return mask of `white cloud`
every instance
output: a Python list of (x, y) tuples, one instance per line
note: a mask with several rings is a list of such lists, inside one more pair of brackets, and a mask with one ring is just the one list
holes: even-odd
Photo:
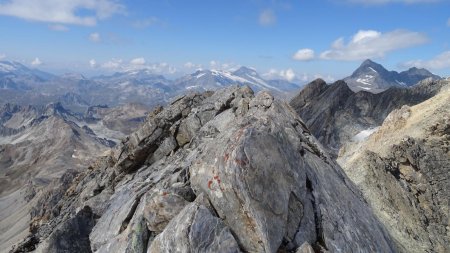
[(130, 63), (132, 65), (138, 66), (140, 65), (144, 65), (146, 62), (144, 58), (142, 57), (138, 58), (136, 58), (131, 60)]
[(38, 58), (36, 57), (31, 63), (31, 65), (36, 66), (42, 65), (42, 61)]
[(446, 51), (442, 53), (429, 60), (415, 60), (406, 62), (402, 64), (401, 65), (405, 67), (414, 67), (432, 69), (439, 69), (450, 68), (450, 51)]
[(6, 59), (6, 55), (4, 54), (0, 54), (0, 60), (4, 59), (5, 57)]
[(64, 32), (69, 31), (69, 28), (66, 26), (59, 24), (53, 24), (48, 26), (50, 30)]
[(282, 79), (286, 80), (290, 82), (307, 83), (312, 81), (318, 78), (322, 78), (323, 79), (327, 82), (333, 82), (337, 79), (332, 76), (328, 74), (320, 74), (300, 73), (296, 73), (293, 69), (289, 68), (285, 70), (270, 69), (267, 73), (262, 74), (263, 77), (270, 80), (277, 79)]
[(304, 48), (306, 49), (301, 49), (296, 52), (292, 57), (294, 60), (303, 61), (308, 61), (314, 59), (315, 55), (315, 53), (312, 49)]
[(447, 21), (447, 26), (449, 26), (450, 28), (450, 17)]
[(105, 69), (112, 70), (116, 71), (121, 69), (122, 67), (123, 60), (121, 59), (113, 59), (111, 60), (106, 62), (101, 65), (101, 67)]
[[(84, 0), (10, 0), (0, 2), (0, 15), (7, 15), (33, 21), (46, 22), (52, 23), (81, 25), (90, 26), (96, 25), (98, 21), (112, 16), (112, 15), (125, 13), (125, 7), (116, 0), (96, 0), (94, 1)], [(90, 13), (83, 15), (81, 13)]]
[(96, 32), (97, 33), (93, 33), (89, 34), (89, 40), (96, 43), (101, 42), (101, 36), (100, 34)]
[(388, 52), (419, 45), (426, 43), (428, 39), (425, 35), (417, 32), (413, 32), (405, 30), (395, 30), (390, 32), (384, 33), (372, 30), (359, 30), (346, 45), (343, 37), (342, 37), (334, 41), (331, 46), (331, 49), (322, 52), (320, 56), (322, 59), (335, 60), (361, 60), (369, 58), (377, 58), (384, 57)]
[(118, 72), (137, 70), (148, 70), (155, 74), (173, 74), (177, 72), (177, 70), (175, 67), (171, 66), (167, 63), (163, 62), (159, 63), (146, 63), (145, 58), (136, 58), (131, 60), (127, 63), (121, 59), (112, 59), (100, 65), (104, 69), (111, 71), (120, 71)]
[(296, 80), (296, 74), (292, 68), (289, 68), (285, 70), (270, 69), (267, 73), (262, 74), (263, 77), (267, 79), (283, 79), (289, 81), (289, 82), (294, 81), (295, 78)]
[(201, 64), (197, 64), (190, 62), (186, 62), (184, 65), (185, 68), (190, 69), (202, 69), (202, 65)]
[(210, 65), (210, 69), (223, 70), (228, 71), (232, 71), (237, 70), (240, 66), (240, 65), (233, 63), (223, 63), (215, 60), (211, 60), (209, 64)]
[(280, 77), (281, 76), (288, 81), (293, 81), (296, 76), (295, 72), (290, 68), (286, 70), (282, 70), (280, 73)]
[(391, 3), (401, 3), (408, 4), (427, 3), (432, 3), (442, 1), (440, 0), (347, 0), (347, 2), (363, 4), (368, 5), (379, 5)]
[(259, 24), (263, 26), (268, 26), (272, 25), (276, 23), (276, 17), (274, 12), (270, 9), (262, 10), (259, 16)]
[(89, 64), (92, 68), (96, 68), (97, 67), (97, 63), (95, 59), (91, 59), (89, 62)]

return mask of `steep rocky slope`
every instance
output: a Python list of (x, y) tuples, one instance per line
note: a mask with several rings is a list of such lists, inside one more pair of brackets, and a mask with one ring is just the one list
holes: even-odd
[(316, 138), (326, 147), (330, 149), (333, 154), (337, 154), (341, 145), (355, 138), (359, 134), (364, 135), (364, 131), (370, 132), (374, 128), (380, 126), (383, 121), (392, 110), (399, 108), (404, 105), (415, 105), (435, 95), (447, 81), (437, 81), (425, 80), (410, 88), (391, 88), (378, 94), (362, 91), (356, 93), (351, 90), (344, 81), (338, 81), (328, 86), (322, 79), (317, 79), (309, 84), (295, 97), (290, 101), (290, 105), (294, 108), (306, 124)]
[(83, 117), (65, 109), (60, 103), (43, 106), (22, 106), (7, 104), (0, 108), (0, 245), (5, 249), (26, 237), (30, 220), (30, 210), (34, 206), (42, 191), (52, 180), (60, 178), (67, 171), (78, 171), (86, 168), (92, 159), (104, 152), (108, 151), (117, 139), (124, 137), (141, 124), (146, 113), (143, 108), (136, 105), (132, 105), (115, 108), (104, 108), (96, 110), (91, 110), (92, 114)]
[(80, 170), (88, 165), (90, 160), (103, 152), (109, 150), (111, 142), (96, 136), (86, 129), (79, 126), (69, 119), (73, 116), (57, 104), (52, 104), (46, 107), (40, 108), (29, 106), (24, 107), (9, 105), (0, 108), (0, 219), (0, 245), (5, 248), (21, 240), (26, 236), (30, 219), (29, 211), (35, 205), (37, 200), (36, 195), (53, 180), (59, 178), (68, 170)]
[(32, 213), (31, 235), (14, 252), (29, 251), (37, 247), (36, 252), (162, 252), (278, 252), (300, 250), (304, 252), (314, 249), (319, 252), (396, 252), (392, 241), (358, 191), (335, 162), (330, 159), (293, 110), (286, 103), (275, 100), (268, 92), (262, 92), (255, 96), (249, 88), (233, 86), (223, 90), (179, 97), (163, 109), (159, 108), (150, 114), (144, 126), (129, 136), (111, 156), (103, 157), (80, 174), (66, 173), (41, 199)]
[(338, 161), (343, 167), (348, 175), (359, 187), (379, 218), (385, 225), (403, 252), (450, 252), (449, 197), (450, 193), (450, 83), (449, 81), (439, 94), (432, 98), (412, 107), (404, 106), (390, 113), (380, 128), (365, 141), (347, 144), (341, 149)]

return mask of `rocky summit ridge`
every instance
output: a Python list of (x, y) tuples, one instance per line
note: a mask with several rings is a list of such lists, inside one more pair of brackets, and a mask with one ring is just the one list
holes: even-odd
[(218, 91), (180, 96), (164, 108), (158, 108), (149, 115), (145, 124), (121, 143), (112, 155), (101, 158), (87, 169), (79, 173), (67, 173), (50, 187), (33, 210), (29, 237), (12, 251), (23, 252), (34, 250), (38, 252), (143, 252), (286, 252), (315, 250), (321, 252), (395, 252), (396, 248), (385, 228), (377, 219), (359, 191), (342, 170), (328, 155), (288, 104), (274, 99), (267, 91), (256, 94), (248, 87), (232, 86)]

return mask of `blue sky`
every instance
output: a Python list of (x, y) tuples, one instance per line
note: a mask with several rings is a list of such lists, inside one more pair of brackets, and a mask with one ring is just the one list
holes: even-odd
[(232, 69), (243, 65), (253, 67), (267, 78), (283, 78), (294, 81), (307, 81), (319, 76), (331, 80), (344, 77), (352, 72), (364, 59), (369, 58), (381, 63), (389, 69), (402, 70), (412, 66), (425, 67), (440, 75), (450, 76), (450, 0), (325, 0), (321, 1), (299, 0), (203, 0), (134, 0), (130, 1), (98, 0), (0, 0), (0, 58), (19, 61), (38, 68), (58, 73), (71, 71), (92, 75), (135, 68), (149, 68), (158, 73), (174, 76), (192, 72), (199, 68)]

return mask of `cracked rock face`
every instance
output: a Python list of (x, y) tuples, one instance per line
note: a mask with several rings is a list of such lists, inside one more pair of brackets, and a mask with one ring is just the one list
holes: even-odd
[(448, 84), (436, 96), (422, 103), (412, 107), (405, 106), (392, 112), (386, 119), (381, 127), (363, 143), (350, 144), (341, 149), (338, 161), (349, 176), (357, 185), (373, 208), (374, 212), (385, 225), (401, 252), (450, 252), (449, 202), (450, 190), (450, 122), (450, 85)]
[[(394, 245), (384, 228), (363, 200), (361, 194), (345, 175), (339, 165), (332, 161), (288, 104), (275, 100), (268, 92), (261, 92), (256, 95), (247, 87), (234, 86), (212, 93), (196, 94), (179, 97), (165, 108), (158, 108), (149, 116), (144, 126), (125, 140), (110, 157), (104, 159), (76, 176), (63, 195), (46, 195), (53, 200), (53, 209), (46, 205), (44, 210), (37, 210), (33, 218), (34, 234), (18, 247), (18, 251), (34, 247), (40, 250), (59, 249), (52, 239), (60, 227), (67, 226), (87, 208), (91, 209), (94, 224), (88, 235), (90, 248), (79, 252), (261, 252), (293, 251), (308, 252), (312, 250), (335, 252), (395, 252)], [(69, 233), (59, 233), (60, 237), (74, 235)]]

